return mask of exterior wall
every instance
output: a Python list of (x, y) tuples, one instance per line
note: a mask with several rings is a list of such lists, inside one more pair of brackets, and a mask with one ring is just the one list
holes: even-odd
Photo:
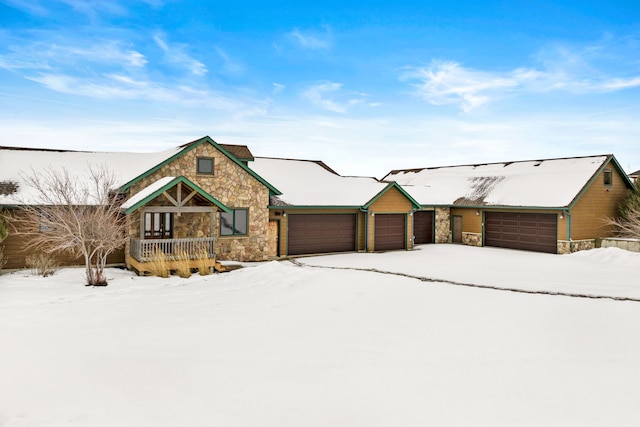
[[(404, 213), (408, 214), (412, 212), (413, 206), (409, 199), (396, 188), (391, 188), (369, 206), (369, 213)], [(405, 241), (405, 247), (409, 250), (413, 249), (413, 222), (411, 217), (407, 216), (406, 222)], [(368, 223), (368, 242), (367, 247), (371, 251), (375, 244), (375, 216), (370, 216)]]
[[(0, 247), (4, 247), (4, 254), (8, 263), (4, 265), (3, 269), (20, 269), (26, 267), (26, 258), (30, 255), (42, 252), (26, 247), (26, 243), (25, 236), (18, 235), (12, 230), (11, 219), (13, 215), (19, 215), (19, 210), (13, 209), (7, 212), (7, 217), (9, 225), (9, 235), (4, 241), (0, 242)], [(60, 266), (73, 266), (84, 265), (84, 257), (74, 257), (66, 253), (50, 254), (49, 256)], [(124, 264), (124, 248), (111, 254), (107, 259), (108, 264)]]
[(446, 207), (436, 207), (435, 210), (435, 243), (451, 243), (451, 212), (450, 208)]
[(613, 165), (610, 164), (605, 167), (612, 170), (613, 185), (609, 186), (605, 186), (602, 171), (596, 178), (571, 210), (571, 240), (593, 239), (601, 237), (613, 237), (612, 229), (604, 224), (605, 217), (615, 217), (617, 208), (619, 204), (626, 194), (627, 188), (621, 176)]
[(597, 247), (607, 248), (608, 247), (615, 247), (630, 251), (636, 252), (640, 252), (640, 239), (613, 238), (607, 238), (601, 240), (597, 242)]
[(464, 233), (471, 233), (482, 234), (482, 212), (476, 208), (457, 208), (453, 207), (455, 208), (451, 208), (451, 215), (460, 216), (462, 217), (462, 222), (463, 244), (464, 242)]
[[(216, 258), (223, 260), (255, 261), (267, 259), (268, 247), (268, 240), (267, 231), (269, 215), (269, 189), (209, 143), (202, 143), (182, 156), (131, 186), (131, 194), (135, 194), (143, 188), (163, 177), (170, 176), (184, 176), (199, 186), (228, 207), (232, 209), (237, 208), (248, 208), (248, 236), (220, 236), (219, 225), (219, 217), (216, 213), (214, 235), (216, 239)], [(204, 175), (196, 173), (196, 157), (209, 157), (214, 159), (214, 175)], [(205, 220), (206, 226), (208, 236), (208, 220)], [(133, 236), (138, 236), (140, 232), (136, 230)]]
[(584, 250), (594, 249), (596, 246), (596, 239), (587, 239), (585, 240), (572, 241), (562, 240), (558, 240), (557, 253), (560, 254), (568, 254)]
[(279, 235), (279, 251), (282, 256), (288, 256), (288, 218), (290, 214), (338, 214), (345, 213), (356, 214), (357, 239), (357, 251), (365, 251), (365, 225), (367, 220), (365, 213), (355, 209), (286, 209), (286, 206), (269, 209), (269, 220), (276, 220), (280, 222)]
[(482, 234), (480, 233), (475, 233), (463, 232), (462, 235), (462, 244), (472, 246), (476, 246), (480, 247), (483, 246), (483, 241)]

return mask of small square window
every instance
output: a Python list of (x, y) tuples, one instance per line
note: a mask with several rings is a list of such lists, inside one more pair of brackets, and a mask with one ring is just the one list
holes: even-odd
[(608, 169), (605, 169), (603, 172), (603, 182), (605, 186), (612, 186), (613, 183), (612, 178), (612, 170)]
[(197, 174), (204, 174), (213, 175), (214, 171), (214, 158), (200, 157), (198, 158), (197, 159)]

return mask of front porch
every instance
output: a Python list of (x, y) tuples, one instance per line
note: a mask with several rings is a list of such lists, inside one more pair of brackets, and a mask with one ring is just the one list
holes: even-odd
[(168, 271), (175, 270), (181, 267), (200, 270), (204, 268), (224, 271), (224, 267), (215, 260), (215, 237), (205, 237), (203, 238), (146, 239), (131, 238), (129, 242), (129, 248), (126, 254), (126, 263), (128, 268), (133, 268), (140, 274), (150, 273), (153, 267), (152, 263), (157, 262), (160, 256)]

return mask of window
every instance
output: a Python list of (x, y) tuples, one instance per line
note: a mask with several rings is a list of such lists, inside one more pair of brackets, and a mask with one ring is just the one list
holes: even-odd
[(149, 239), (168, 239), (173, 237), (173, 213), (156, 213), (146, 212), (144, 218), (144, 238)]
[(214, 160), (213, 158), (205, 157), (198, 157), (197, 160), (197, 174), (202, 174), (213, 175), (214, 173)]
[(603, 181), (605, 186), (612, 186), (613, 182), (612, 181), (612, 170), (608, 169), (605, 169), (603, 172)]
[(230, 213), (220, 212), (220, 236), (230, 236), (247, 235), (248, 225), (248, 209), (233, 209)]

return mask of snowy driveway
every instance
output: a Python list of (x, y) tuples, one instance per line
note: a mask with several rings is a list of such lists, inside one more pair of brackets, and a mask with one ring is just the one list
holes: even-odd
[(344, 268), (371, 269), (408, 275), (424, 279), (507, 289), (516, 289), (577, 295), (640, 299), (640, 254), (613, 248), (589, 250), (568, 255), (558, 255), (485, 247), (481, 248), (457, 245), (422, 245), (411, 251), (404, 251), (368, 254), (346, 254), (301, 258), (296, 261), (304, 265)]

